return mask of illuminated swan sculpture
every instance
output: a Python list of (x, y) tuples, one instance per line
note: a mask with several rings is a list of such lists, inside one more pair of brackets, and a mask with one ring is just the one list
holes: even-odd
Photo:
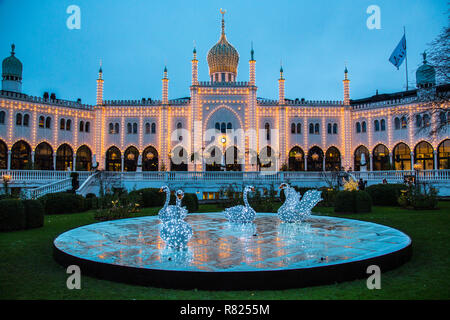
[(245, 186), (243, 193), (244, 206), (240, 205), (225, 209), (224, 214), (228, 221), (234, 223), (251, 223), (255, 219), (256, 213), (254, 209), (250, 207), (247, 199), (247, 195), (249, 191), (255, 192), (254, 186)]
[(162, 222), (160, 233), (161, 238), (165, 241), (166, 245), (170, 248), (178, 250), (186, 248), (188, 242), (193, 234), (193, 230), (189, 223), (187, 223), (184, 219), (189, 211), (185, 207), (181, 207), (181, 202), (184, 196), (184, 192), (181, 190), (177, 190), (176, 195), (176, 205), (169, 205), (170, 197), (170, 190), (167, 186), (163, 186), (160, 190), (160, 192), (166, 192), (166, 200), (163, 208), (158, 213), (159, 217)]
[(290, 187), (287, 183), (282, 183), (279, 188), (285, 191), (286, 199), (282, 206), (278, 209), (277, 213), (279, 218), (284, 222), (298, 222), (302, 221), (306, 218), (311, 215), (311, 211), (314, 206), (321, 200), (321, 191), (312, 189), (307, 191), (304, 195), (300, 201), (301, 196), (294, 188)]
[(160, 192), (166, 192), (166, 199), (163, 208), (158, 212), (158, 216), (161, 221), (164, 222), (175, 219), (176, 220), (181, 220), (185, 218), (188, 212), (185, 207), (181, 207), (181, 201), (184, 197), (184, 193), (181, 189), (176, 192), (176, 205), (169, 205), (170, 197), (170, 190), (168, 186), (163, 186), (160, 188)]

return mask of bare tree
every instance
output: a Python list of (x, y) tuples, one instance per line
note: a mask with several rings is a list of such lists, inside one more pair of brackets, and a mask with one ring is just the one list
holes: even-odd
[(428, 79), (436, 79), (433, 86), (423, 85), (418, 88), (417, 95), (417, 102), (423, 106), (422, 111), (413, 115), (409, 115), (409, 122), (416, 127), (416, 135), (425, 132), (431, 137), (435, 137), (446, 133), (449, 127), (450, 119), (450, 60), (450, 27), (446, 26), (435, 40), (429, 44), (430, 47), (427, 53), (423, 52), (425, 64), (429, 62), (430, 68), (422, 68), (422, 76)]

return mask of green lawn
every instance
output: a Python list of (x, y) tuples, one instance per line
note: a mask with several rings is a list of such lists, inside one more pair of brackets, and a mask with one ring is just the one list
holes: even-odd
[[(391, 207), (374, 207), (372, 213), (345, 215), (346, 217), (379, 223), (396, 228), (408, 234), (413, 239), (413, 256), (410, 262), (392, 271), (382, 274), (382, 290), (367, 290), (366, 279), (332, 285), (297, 289), (270, 291), (222, 291), (176, 290), (128, 285), (82, 276), (82, 290), (67, 290), (66, 285), (67, 274), (63, 268), (52, 259), (52, 241), (60, 233), (79, 226), (96, 222), (92, 212), (73, 214), (46, 216), (44, 228), (23, 231), (0, 233), (0, 299), (449, 299), (450, 278), (449, 274), (450, 210), (450, 202), (439, 202), (439, 210), (427, 211), (412, 211)], [(316, 212), (327, 215), (344, 216), (334, 214), (332, 208), (315, 208)], [(199, 211), (204, 212), (221, 210), (214, 205), (201, 205)], [(159, 208), (142, 210), (141, 215), (155, 214)]]

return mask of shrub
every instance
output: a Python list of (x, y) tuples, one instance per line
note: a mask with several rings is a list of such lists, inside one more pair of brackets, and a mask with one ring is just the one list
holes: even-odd
[(0, 201), (0, 231), (8, 231), (19, 230), (24, 229), (26, 225), (26, 221), (25, 210), (24, 205), (21, 200), (17, 199), (5, 199)]
[(99, 207), (98, 200), (97, 196), (96, 195), (92, 193), (87, 193), (89, 194), (86, 194), (84, 202), (85, 202), (85, 209), (87, 210), (96, 209)]
[(130, 192), (129, 196), (134, 197), (139, 204), (143, 207), (147, 208), (148, 207), (152, 207), (163, 206), (165, 201), (166, 194), (158, 191), (160, 190), (156, 188), (144, 188), (146, 189), (142, 189)]
[(43, 203), (45, 214), (55, 214), (74, 213), (79, 212), (86, 211), (85, 200), (82, 196), (72, 193), (63, 193), (56, 193), (48, 194), (41, 198), (40, 199)]
[(436, 209), (438, 204), (437, 195), (437, 190), (434, 188), (426, 184), (419, 184), (415, 185), (412, 185), (404, 189), (398, 199), (398, 203), (403, 207), (411, 207), (417, 210)]
[(25, 208), (26, 225), (26, 229), (36, 228), (41, 227), (44, 225), (44, 208), (39, 200), (23, 200), (24, 210)]
[[(196, 195), (196, 194), (189, 193), (185, 193), (181, 203), (181, 206), (185, 206), (189, 213), (190, 213), (194, 212), (198, 210), (198, 199)], [(171, 196), (169, 204), (175, 205), (176, 203), (175, 193), (172, 193)], [(161, 207), (163, 204), (162, 202)]]
[(336, 194), (334, 212), (341, 213), (350, 213), (371, 212), (372, 201), (370, 196), (367, 192), (363, 191), (341, 191)]
[(403, 190), (407, 187), (403, 184), (378, 184), (367, 187), (365, 191), (369, 193), (372, 199), (373, 205), (384, 206), (399, 206), (398, 199), (401, 194), (401, 190)]

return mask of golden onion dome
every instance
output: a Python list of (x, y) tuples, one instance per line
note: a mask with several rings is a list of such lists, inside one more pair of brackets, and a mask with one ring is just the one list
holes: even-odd
[(210, 75), (219, 72), (228, 72), (232, 73), (237, 74), (237, 70), (239, 59), (239, 55), (236, 49), (227, 41), (225, 33), (225, 26), (223, 14), (226, 12), (221, 10), (222, 16), (222, 32), (221, 36), (219, 40), (208, 52), (207, 59), (209, 67), (209, 71)]

